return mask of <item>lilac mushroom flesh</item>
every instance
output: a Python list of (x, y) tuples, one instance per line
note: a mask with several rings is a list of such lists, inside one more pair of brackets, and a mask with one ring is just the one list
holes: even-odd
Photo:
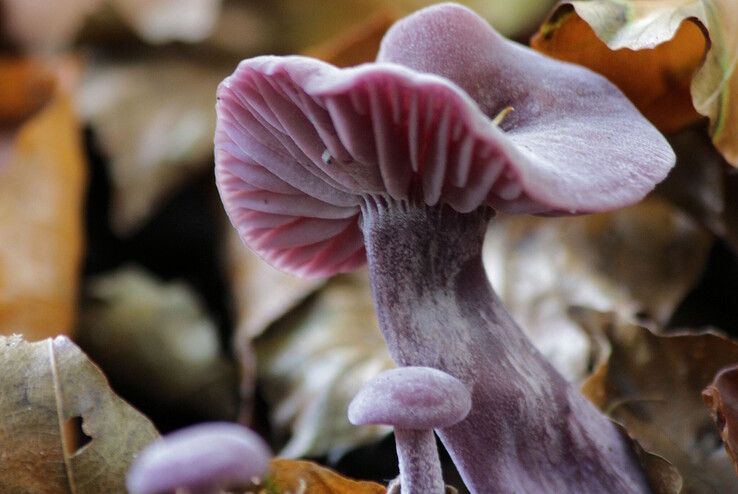
[(382, 372), (363, 387), (349, 406), (348, 413), (350, 422), (356, 425), (389, 425), (394, 427), (400, 471), (401, 493), (406, 494), (445, 494), (445, 489), (433, 429), (449, 427), (458, 423), (466, 417), (471, 407), (471, 396), (462, 382), (440, 370), (424, 367), (403, 367)]
[(424, 9), (397, 23), (384, 38), (377, 62), (343, 70), (306, 57), (259, 57), (244, 61), (218, 89), (216, 144), (216, 178), (226, 211), (245, 243), (277, 268), (303, 276), (325, 276), (355, 268), (367, 261), (379, 323), (391, 354), (400, 365), (436, 367), (461, 380), (472, 393), (473, 407), (466, 420), (438, 431), (471, 492), (648, 492), (647, 482), (620, 432), (540, 355), (510, 317), (487, 280), (480, 257), (485, 228), (494, 211), (556, 215), (603, 211), (638, 202), (674, 165), (674, 155), (666, 141), (610, 82), (586, 69), (549, 59), (501, 37), (474, 13), (458, 5), (444, 4)]
[(265, 442), (254, 432), (242, 426), (231, 423), (207, 423), (189, 427), (172, 433), (153, 443), (141, 452), (128, 472), (126, 485), (131, 494), (163, 494), (174, 493), (179, 487), (191, 494), (216, 494), (227, 488), (248, 485), (255, 479), (262, 479), (268, 469), (272, 454)]

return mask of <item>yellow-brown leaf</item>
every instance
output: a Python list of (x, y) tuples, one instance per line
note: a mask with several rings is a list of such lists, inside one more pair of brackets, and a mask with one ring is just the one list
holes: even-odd
[(320, 494), (384, 494), (387, 488), (374, 482), (356, 481), (344, 477), (328, 469), (307, 461), (280, 459), (278, 458), (272, 461), (270, 473), (265, 483), (266, 493), (273, 494), (301, 493)]
[[(56, 334), (69, 334), (74, 324), (82, 247), (82, 207), (86, 174), (80, 127), (73, 111), (70, 94), (65, 84), (59, 82), (54, 93), (42, 108), (38, 109), (11, 137), (5, 162), (0, 162), (0, 334), (21, 333), (33, 340)], [(37, 76), (30, 72), (28, 82), (33, 82)]]
[(738, 4), (733, 0), (588, 0), (564, 2), (541, 28), (532, 43), (535, 48), (549, 55), (585, 65), (601, 72), (621, 87), (643, 112), (665, 131), (675, 131), (694, 120), (694, 112), (690, 116), (686, 95), (688, 88), (694, 109), (700, 114), (709, 117), (711, 134), (715, 145), (732, 165), (738, 166), (738, 35)]

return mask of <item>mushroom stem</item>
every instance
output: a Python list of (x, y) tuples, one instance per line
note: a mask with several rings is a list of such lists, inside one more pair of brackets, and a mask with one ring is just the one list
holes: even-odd
[(491, 210), (484, 207), (463, 215), (447, 206), (427, 206), (369, 196), (362, 205), (363, 229), (372, 286), (380, 326), (392, 356), (402, 366), (432, 366), (460, 379), (472, 393), (472, 410), (464, 421), (438, 432), (471, 492), (590, 492), (593, 485), (607, 486), (603, 492), (634, 493), (651, 492), (640, 468), (621, 433), (543, 358), (513, 321), (487, 280), (481, 258), (482, 244)]
[(402, 428), (395, 428), (395, 439), (399, 463), (401, 490), (401, 494), (444, 494), (445, 486), (434, 435), (432, 430), (418, 430)]

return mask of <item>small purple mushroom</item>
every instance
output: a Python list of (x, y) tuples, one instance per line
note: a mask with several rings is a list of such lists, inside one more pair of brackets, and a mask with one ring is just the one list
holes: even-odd
[(552, 215), (604, 211), (637, 202), (668, 174), (676, 159), (666, 140), (609, 81), (584, 68), (549, 59), (502, 37), (472, 11), (451, 3), (422, 10), (396, 23), (384, 38), (377, 62), (343, 70), (306, 57), (259, 57), (246, 60), (219, 86), (215, 143), (216, 178), (225, 209), (244, 242), (274, 266), (302, 276), (326, 276), (355, 268), (367, 261), (379, 322), (392, 357), (400, 364), (435, 367), (461, 380), (472, 393), (473, 409), (463, 422), (438, 431), (471, 492), (649, 492), (645, 478), (621, 433), (545, 360), (515, 324), (487, 280), (480, 258), (484, 231), (495, 210)]
[(262, 479), (268, 469), (272, 455), (268, 446), (257, 434), (242, 426), (231, 423), (207, 423), (193, 426), (174, 432), (153, 443), (141, 452), (127, 474), (127, 487), (131, 494), (174, 494), (179, 487), (191, 494), (216, 494), (227, 488), (249, 485), (256, 479)]
[(433, 429), (453, 426), (465, 418), (471, 409), (471, 396), (462, 382), (442, 371), (426, 367), (403, 367), (384, 371), (366, 384), (354, 398), (348, 409), (349, 421), (355, 425), (389, 425), (394, 427), (400, 471), (401, 493), (406, 494), (445, 494), (445, 489)]

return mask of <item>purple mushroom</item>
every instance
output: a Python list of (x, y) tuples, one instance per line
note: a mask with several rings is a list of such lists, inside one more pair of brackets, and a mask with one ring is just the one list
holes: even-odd
[(219, 86), (215, 143), (216, 179), (226, 211), (245, 243), (276, 267), (302, 276), (326, 276), (368, 263), (379, 323), (391, 354), (399, 364), (435, 367), (461, 380), (472, 393), (473, 407), (466, 420), (438, 432), (472, 492), (648, 492), (647, 482), (621, 433), (545, 360), (516, 325), (489, 284), (482, 265), (481, 251), (485, 228), (494, 211), (556, 215), (603, 211), (637, 202), (667, 174), (676, 159), (665, 139), (611, 83), (587, 69), (549, 59), (503, 38), (474, 13), (458, 5), (444, 4), (424, 9), (398, 22), (385, 36), (377, 62), (343, 70), (309, 58), (264, 56), (246, 60)]
[(172, 433), (153, 443), (141, 452), (127, 474), (127, 488), (131, 494), (174, 494), (179, 487), (191, 494), (216, 494), (227, 488), (248, 485), (259, 479), (267, 472), (272, 455), (268, 446), (257, 434), (242, 426), (231, 423), (207, 423), (189, 427)]
[(402, 494), (445, 494), (445, 489), (433, 429), (450, 427), (464, 419), (471, 409), (471, 396), (462, 382), (442, 371), (426, 367), (404, 367), (384, 371), (366, 384), (355, 397), (348, 409), (349, 421), (355, 425), (393, 425), (399, 462), (401, 490)]

